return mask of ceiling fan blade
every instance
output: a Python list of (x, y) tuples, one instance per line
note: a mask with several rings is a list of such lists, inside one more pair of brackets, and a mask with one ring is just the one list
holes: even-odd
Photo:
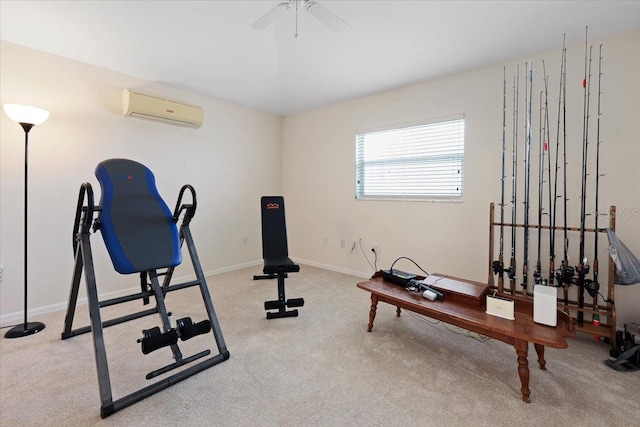
[(262, 30), (266, 28), (274, 22), (285, 12), (290, 8), (290, 3), (287, 1), (279, 4), (274, 7), (268, 11), (261, 17), (254, 22), (251, 26), (257, 30)]
[(328, 27), (337, 32), (343, 31), (348, 25), (346, 22), (317, 2), (313, 0), (305, 0), (305, 7), (308, 12)]

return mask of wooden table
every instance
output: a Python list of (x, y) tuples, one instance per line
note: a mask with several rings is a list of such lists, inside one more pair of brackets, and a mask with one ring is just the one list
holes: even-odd
[[(569, 316), (558, 310), (558, 326), (554, 327), (538, 324), (533, 321), (533, 301), (517, 297), (507, 296), (515, 301), (515, 320), (507, 320), (486, 313), (484, 299), (475, 304), (467, 303), (445, 296), (444, 300), (431, 301), (423, 297), (421, 293), (408, 291), (402, 287), (385, 281), (376, 273), (370, 280), (356, 284), (360, 288), (371, 293), (371, 306), (369, 316), (368, 332), (372, 330), (378, 302), (382, 301), (397, 307), (397, 316), (400, 316), (401, 308), (463, 328), (513, 345), (517, 353), (518, 371), (521, 383), (522, 398), (524, 402), (530, 403), (528, 356), (528, 343), (532, 342), (537, 353), (540, 369), (546, 370), (546, 362), (544, 358), (544, 347), (567, 348), (566, 337), (575, 335)], [(454, 280), (466, 284), (487, 285), (449, 276), (445, 276), (449, 280)]]

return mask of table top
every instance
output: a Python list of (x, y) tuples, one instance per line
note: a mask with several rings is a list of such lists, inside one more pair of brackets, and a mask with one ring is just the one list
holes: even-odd
[[(564, 338), (575, 335), (569, 316), (565, 313), (558, 311), (558, 327), (553, 327), (533, 322), (533, 302), (519, 297), (507, 296), (515, 301), (515, 320), (508, 320), (485, 313), (486, 304), (476, 305), (465, 304), (448, 298), (440, 300), (431, 301), (423, 297), (421, 293), (409, 291), (400, 286), (385, 281), (380, 277), (374, 277), (369, 280), (356, 284), (360, 288), (376, 295), (380, 300), (438, 320), (512, 344), (518, 339), (554, 348), (566, 348), (568, 344)], [(447, 280), (457, 280), (468, 283), (468, 280), (447, 276)]]

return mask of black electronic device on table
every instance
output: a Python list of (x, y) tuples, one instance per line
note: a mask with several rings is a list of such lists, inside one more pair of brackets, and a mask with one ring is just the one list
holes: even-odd
[(403, 287), (409, 291), (423, 293), (423, 296), (431, 300), (444, 300), (444, 294), (437, 290), (427, 285), (416, 277), (417, 275), (393, 269), (395, 270), (382, 270), (383, 279), (385, 280)]
[(405, 272), (400, 270), (394, 269), (388, 270), (381, 270), (383, 279), (386, 281), (399, 285), (404, 286), (408, 285), (410, 280), (416, 279), (418, 277), (414, 274)]
[(428, 276), (430, 275), (421, 268), (414, 261), (409, 258), (404, 257), (400, 257), (393, 262), (390, 269), (386, 270), (381, 270), (383, 280), (396, 284), (405, 288), (407, 291), (418, 292), (422, 293), (424, 297), (432, 301), (437, 300), (444, 300), (444, 294), (441, 292), (429, 286), (421, 280), (414, 274), (395, 269), (393, 267), (398, 260), (405, 258), (411, 261)]

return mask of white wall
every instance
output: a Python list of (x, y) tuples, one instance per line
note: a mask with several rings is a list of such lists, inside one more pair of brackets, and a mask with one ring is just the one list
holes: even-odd
[[(377, 268), (387, 268), (399, 256), (409, 256), (430, 273), (438, 272), (485, 282), (488, 277), (489, 203), (500, 201), (500, 178), (502, 135), (503, 65), (507, 67), (507, 123), (512, 119), (512, 78), (519, 63), (524, 77), (525, 61), (534, 61), (533, 156), (530, 222), (537, 224), (537, 161), (539, 93), (543, 89), (541, 60), (545, 60), (549, 80), (551, 147), (555, 154), (561, 47), (556, 51), (447, 78), (286, 117), (283, 132), (284, 173), (283, 182), (287, 206), (290, 255), (302, 261), (364, 276), (373, 272), (359, 249), (351, 253), (352, 240), (361, 239), (366, 250), (371, 243), (381, 246)], [(354, 199), (355, 152), (354, 137), (359, 130), (452, 115), (464, 113), (466, 118), (465, 153), (465, 192), (463, 203), (360, 201)], [(636, 255), (640, 256), (640, 107), (640, 32), (603, 40), (601, 144), (600, 172), (607, 175), (600, 180), (599, 210), (607, 213), (609, 205), (617, 205), (617, 234)], [(567, 54), (568, 214), (568, 226), (580, 226), (580, 216), (583, 104), (584, 49), (584, 45), (570, 47)], [(595, 209), (593, 204), (598, 54), (599, 41), (593, 41), (590, 147), (587, 211)], [(615, 287), (618, 324), (640, 321), (640, 285)], [(573, 233), (570, 237), (570, 260), (573, 266), (578, 264), (579, 236)], [(511, 132), (509, 128), (507, 140), (507, 173), (510, 180)], [(399, 261), (397, 268), (420, 272), (409, 261)], [(543, 246), (543, 271), (548, 271), (548, 246)], [(536, 242), (531, 240), (530, 265), (536, 261)], [(563, 255), (561, 235), (556, 246), (557, 264)], [(522, 179), (524, 167), (520, 164), (519, 201), (523, 200)], [(520, 111), (524, 111), (524, 84), (521, 76)], [(511, 235), (507, 231), (505, 254), (509, 255)], [(600, 261), (600, 282), (607, 282), (602, 273), (605, 262)], [(522, 244), (520, 235), (517, 258), (522, 261)], [(523, 222), (523, 206), (519, 203), (519, 223)], [(586, 227), (594, 226), (593, 217), (588, 217)], [(523, 141), (524, 129), (519, 129), (520, 145)], [(340, 248), (340, 239), (346, 239), (346, 248)], [(600, 240), (600, 248), (607, 244), (604, 235)], [(510, 181), (506, 189), (508, 202), (511, 189)], [(586, 253), (592, 258), (591, 240)], [(510, 218), (511, 207), (507, 205), (505, 214)], [(563, 193), (561, 177), (558, 194)], [(563, 225), (560, 212), (557, 225)], [(598, 227), (607, 226), (603, 218)]]
[[(214, 272), (260, 262), (261, 254), (259, 196), (284, 192), (286, 198), (290, 255), (298, 260), (363, 276), (373, 272), (358, 249), (351, 254), (351, 242), (360, 238), (364, 245), (379, 244), (381, 252), (377, 268), (386, 268), (399, 256), (411, 257), (429, 272), (440, 272), (482, 281), (488, 278), (488, 205), (500, 199), (500, 164), (502, 129), (502, 64), (496, 66), (291, 116), (283, 118), (8, 43), (0, 42), (0, 102), (35, 105), (51, 110), (50, 120), (30, 132), (29, 179), (29, 308), (34, 312), (64, 307), (67, 300), (72, 270), (71, 235), (79, 185), (87, 180), (100, 190), (93, 173), (97, 162), (112, 157), (129, 157), (143, 162), (154, 171), (161, 194), (172, 208), (181, 184), (190, 183), (198, 190), (198, 212), (192, 226), (204, 271)], [(466, 114), (465, 196), (462, 203), (354, 201), (354, 135), (359, 130), (460, 113)], [(640, 73), (640, 32), (604, 40), (601, 171), (607, 175), (601, 179), (600, 211), (614, 203), (618, 208), (617, 233), (635, 254), (640, 256), (640, 167)], [(0, 119), (0, 262), (5, 270), (0, 289), (0, 322), (6, 324), (22, 317), (22, 236), (23, 130), (2, 113)], [(198, 131), (127, 118), (120, 116), (120, 90), (130, 88), (204, 107), (206, 123)], [(579, 225), (579, 211), (582, 111), (583, 46), (572, 46), (568, 53), (568, 97), (569, 157), (569, 225)], [(137, 287), (137, 277), (115, 274), (99, 237), (92, 239), (101, 294)], [(545, 59), (550, 80), (551, 127), (555, 130), (560, 50), (506, 64), (509, 84), (517, 64), (535, 60), (537, 78), (542, 74), (540, 59)], [(640, 321), (640, 286), (615, 286), (619, 323)], [(577, 263), (578, 238), (574, 234), (571, 239), (571, 262)], [(417, 271), (406, 260), (396, 267)], [(345, 239), (347, 248), (340, 248), (340, 239)], [(246, 235), (249, 245), (240, 244)], [(536, 79), (536, 93), (542, 84)], [(559, 260), (563, 249), (556, 248)]]
[[(172, 210), (182, 184), (192, 184), (197, 191), (198, 209), (192, 224), (192, 230), (203, 268), (208, 273), (261, 261), (261, 243), (259, 197), (264, 194), (278, 194), (282, 191), (281, 172), (282, 157), (281, 152), (282, 117), (269, 114), (8, 43), (2, 42), (0, 46), (0, 103), (18, 103), (37, 106), (51, 111), (49, 120), (31, 131), (29, 141), (29, 307), (32, 312), (64, 307), (68, 297), (73, 266), (72, 228), (80, 184), (88, 180), (93, 186), (98, 204), (100, 189), (93, 172), (100, 161), (116, 157), (130, 158), (145, 164), (154, 172), (159, 191)], [(0, 318), (4, 325), (21, 317), (23, 306), (23, 225), (24, 131), (2, 112), (0, 148), (0, 264), (4, 266), (4, 277), (0, 286)], [(204, 126), (195, 130), (121, 116), (121, 91), (124, 87), (204, 107)], [(92, 240), (98, 278), (98, 290), (102, 294), (138, 286), (137, 275), (121, 276), (114, 272), (100, 236), (95, 234)], [(192, 275), (191, 270), (180, 267), (176, 275)], [(248, 238), (248, 245), (242, 245), (243, 236)]]

